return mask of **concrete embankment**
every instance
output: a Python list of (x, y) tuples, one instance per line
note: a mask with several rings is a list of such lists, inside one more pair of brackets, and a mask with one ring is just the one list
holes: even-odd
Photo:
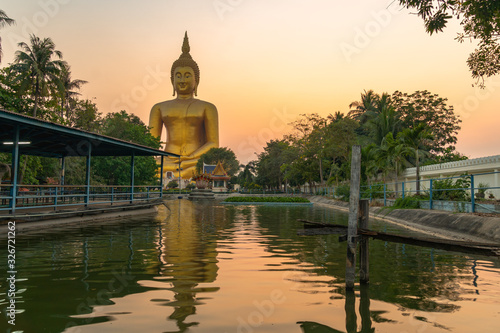
[(20, 219), (15, 217), (3, 220), (0, 226), (0, 234), (6, 234), (10, 231), (8, 221), (15, 222), (15, 228), (16, 234), (25, 233), (47, 231), (53, 231), (67, 228), (80, 227), (84, 227), (92, 225), (102, 225), (115, 223), (119, 220), (126, 219), (144, 218), (146, 216), (155, 217), (159, 209), (154, 205), (144, 205), (144, 207), (133, 207), (136, 209), (121, 209), (114, 211), (107, 210), (95, 211), (81, 211), (59, 214), (47, 214), (44, 216), (34, 216), (28, 219), (25, 217)]
[[(466, 213), (456, 213), (440, 211), (419, 209), (390, 209), (382, 207), (370, 207), (370, 218), (377, 218), (415, 230), (441, 237), (473, 241), (480, 242), (480, 241), (489, 242), (500, 243), (500, 217), (482, 216)], [(348, 203), (334, 200), (319, 196), (308, 196), (308, 199), (315, 204), (327, 206), (341, 210), (348, 211)]]

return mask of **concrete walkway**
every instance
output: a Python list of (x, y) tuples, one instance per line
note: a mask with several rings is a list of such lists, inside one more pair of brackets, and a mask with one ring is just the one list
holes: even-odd
[[(384, 207), (370, 207), (370, 218), (377, 218), (434, 236), (460, 240), (469, 240), (475, 242), (492, 242), (500, 244), (500, 217), (481, 216), (468, 213), (454, 213), (434, 210), (414, 209), (391, 209)], [(308, 196), (308, 199), (312, 202), (319, 205), (326, 206), (341, 210), (348, 211), (348, 203), (334, 200), (320, 196)]]

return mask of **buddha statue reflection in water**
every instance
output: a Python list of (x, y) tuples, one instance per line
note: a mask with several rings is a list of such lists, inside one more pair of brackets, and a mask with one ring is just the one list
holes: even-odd
[(157, 103), (151, 110), (149, 123), (151, 134), (157, 137), (161, 137), (163, 126), (167, 129), (165, 151), (180, 155), (180, 158), (170, 157), (164, 157), (164, 172), (172, 171), (176, 178), (179, 174), (179, 163), (181, 168), (180, 174), (183, 179), (190, 179), (195, 173), (195, 167), (200, 156), (212, 148), (219, 148), (218, 115), (216, 107), (211, 103), (194, 98), (197, 94), (197, 89), (200, 77), (199, 65), (191, 58), (188, 38), (186, 32), (182, 48), (182, 54), (173, 64), (171, 70), (171, 79), (173, 86), (175, 99)]

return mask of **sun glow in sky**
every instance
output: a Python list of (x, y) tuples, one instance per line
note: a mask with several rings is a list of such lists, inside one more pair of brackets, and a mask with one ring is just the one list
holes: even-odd
[(32, 33), (41, 38), (50, 37), (72, 68), (73, 78), (89, 81), (82, 90), (82, 97), (95, 100), (101, 113), (125, 111), (138, 115), (147, 125), (151, 108), (155, 103), (173, 98), (170, 80), (170, 66), (180, 55), (184, 32), (188, 31), (191, 53), (201, 70), (198, 98), (216, 104), (219, 114), (220, 146), (232, 148), (242, 163), (254, 159), (268, 140), (280, 138), (292, 129), (288, 124), (304, 113), (318, 113), (324, 117), (337, 111), (347, 113), (351, 102), (359, 100), (362, 91), (372, 89), (377, 93), (400, 91), (410, 93), (419, 90), (427, 90), (447, 99), (463, 121), (456, 150), (471, 158), (500, 154), (499, 117), (497, 107), (500, 103), (500, 76), (490, 79), (484, 90), (474, 87), (466, 61), (475, 44), (467, 42), (461, 44), (454, 40), (461, 27), (456, 22), (442, 33), (431, 36), (425, 33), (422, 20), (399, 6), (398, 1), (376, 0), (333, 1), (329, 0), (151, 0), (24, 0), (4, 2), (0, 8), (16, 21), (16, 25), (1, 28), (3, 54), (2, 67), (12, 63), (18, 42), (27, 42)]

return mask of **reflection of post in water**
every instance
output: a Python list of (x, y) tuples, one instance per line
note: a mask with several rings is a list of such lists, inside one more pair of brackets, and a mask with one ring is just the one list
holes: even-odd
[[(369, 285), (361, 284), (360, 287), (360, 300), (359, 311), (361, 318), (361, 329), (359, 333), (370, 333), (376, 331), (372, 327), (372, 323), (370, 314), (370, 310)], [(358, 333), (357, 329), (357, 319), (355, 306), (356, 298), (354, 290), (346, 289), (346, 301), (345, 305), (346, 317), (346, 329), (347, 333)]]
[[(346, 314), (346, 333), (371, 333), (375, 332), (375, 330), (372, 326), (370, 311), (369, 285), (360, 285), (360, 300), (359, 313), (361, 317), (361, 330), (358, 332), (357, 329), (356, 298), (354, 290), (348, 288), (346, 291), (345, 310)], [(313, 322), (299, 322), (301, 328), (304, 333), (340, 333), (342, 332), (328, 326)]]
[(201, 283), (209, 283), (215, 281), (217, 274), (216, 244), (215, 240), (205, 239), (206, 235), (201, 232), (202, 226), (202, 221), (210, 221), (206, 217), (212, 213), (213, 205), (202, 205), (181, 199), (167, 202), (171, 212), (163, 226), (163, 257), (161, 261), (160, 276), (165, 277), (161, 281), (169, 282), (172, 287), (168, 289), (175, 293), (174, 300), (165, 303), (164, 305), (174, 307), (174, 311), (168, 318), (176, 321), (180, 332), (183, 332), (191, 326), (199, 324), (195, 322), (187, 323), (186, 318), (196, 312), (196, 305), (200, 303), (196, 299), (196, 293), (218, 290), (196, 287)]

